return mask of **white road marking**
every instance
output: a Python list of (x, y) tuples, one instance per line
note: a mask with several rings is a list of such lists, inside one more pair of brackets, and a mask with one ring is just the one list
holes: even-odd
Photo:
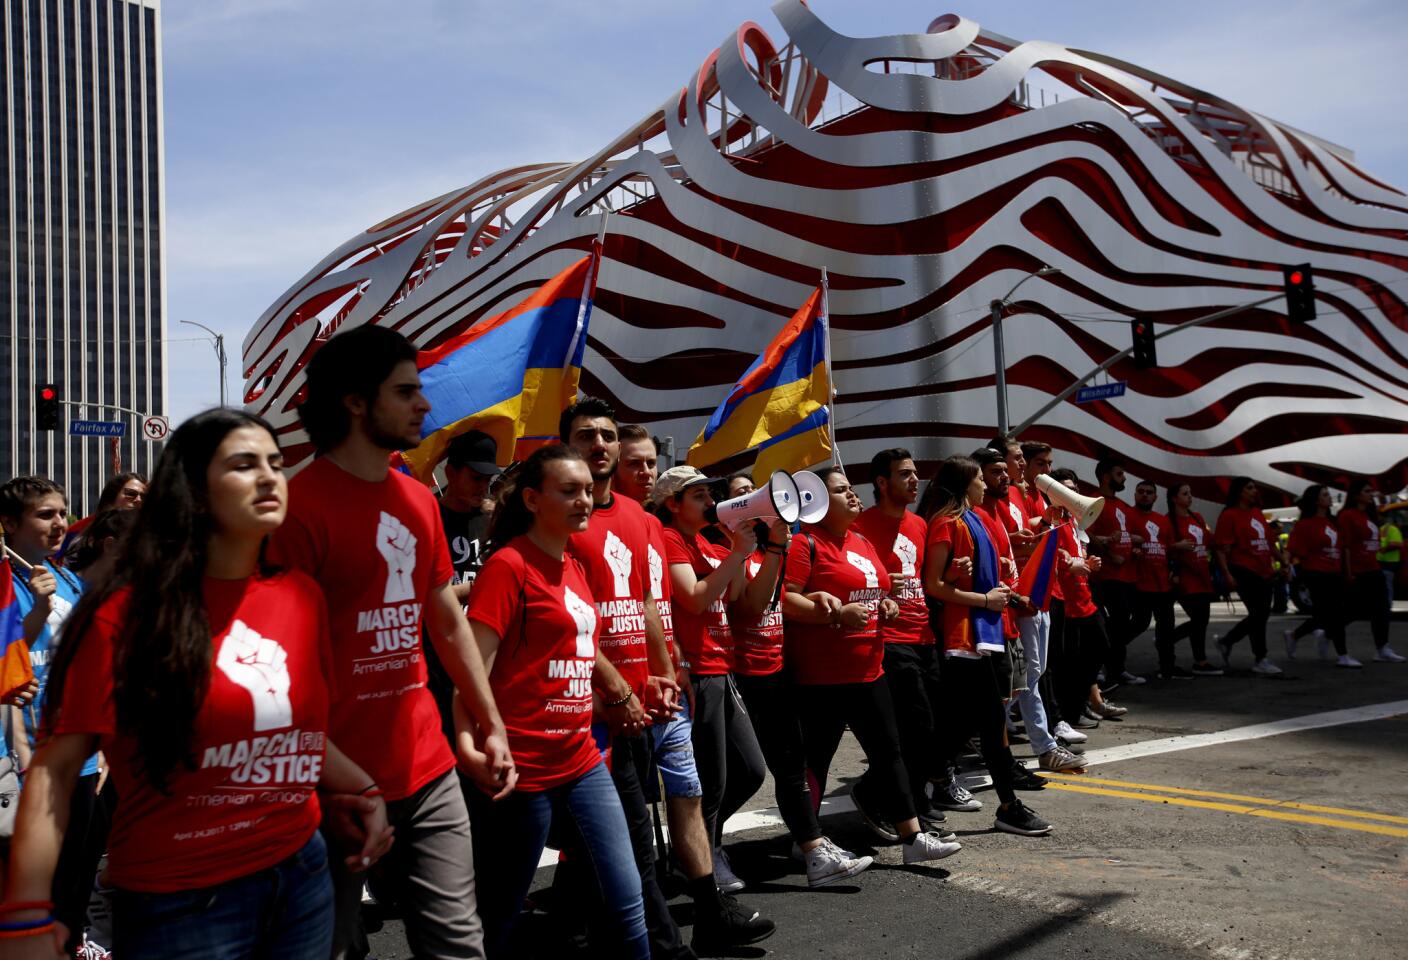
[[(1089, 751), (1082, 756), (1088, 766), (1118, 762), (1163, 754), (1334, 726), (1384, 719), (1408, 713), (1408, 699), (1332, 711), (1233, 728), (1222, 731), (1158, 739)], [(725, 823), (725, 835), (784, 825), (777, 806), (737, 813)], [(819, 813), (821, 817), (855, 811), (854, 805), (848, 794), (824, 799)], [(990, 786), (991, 778), (985, 775), (963, 777), (963, 784), (970, 789)], [(557, 852), (548, 849), (539, 860), (539, 868), (557, 863)]]

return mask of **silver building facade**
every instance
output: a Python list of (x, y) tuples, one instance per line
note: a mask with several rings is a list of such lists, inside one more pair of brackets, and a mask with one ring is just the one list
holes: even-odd
[[(159, 447), (141, 438), (139, 415), (166, 411), (162, 104), (159, 0), (3, 0), (3, 40), (0, 44), (0, 76), (4, 97), (0, 134), (0, 395), (7, 410), (0, 417), (0, 479), (28, 472), (52, 477), (68, 489), (73, 512), (82, 516), (93, 508), (118, 455), (123, 470), (149, 471)], [(35, 430), (36, 388), (53, 382), (65, 402), (62, 430), (49, 432)], [(115, 450), (109, 440), (67, 436), (67, 422), (78, 419), (126, 422), (128, 431)]]

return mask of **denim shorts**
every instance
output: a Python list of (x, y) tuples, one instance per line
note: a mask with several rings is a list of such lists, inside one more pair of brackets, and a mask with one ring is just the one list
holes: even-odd
[[(649, 739), (652, 762), (659, 775), (646, 778), (642, 785), (642, 791), (648, 803), (660, 800), (659, 782), (663, 781), (665, 796), (669, 798), (683, 798), (702, 797), (703, 792), (695, 761), (692, 740), (692, 727), (688, 701), (681, 697), (681, 711), (666, 724), (649, 726), (645, 734)], [(605, 755), (608, 739), (606, 725), (594, 723), (592, 730), (597, 747)]]

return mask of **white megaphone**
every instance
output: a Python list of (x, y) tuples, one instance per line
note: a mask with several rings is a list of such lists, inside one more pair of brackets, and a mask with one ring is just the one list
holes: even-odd
[(808, 524), (820, 522), (828, 512), (829, 504), (829, 492), (823, 479), (811, 470), (792, 475), (800, 493), (801, 500), (800, 521)]
[(1052, 502), (1066, 509), (1075, 519), (1081, 530), (1087, 530), (1100, 515), (1105, 504), (1104, 497), (1093, 498), (1085, 496), (1047, 475), (1036, 476), (1035, 485)]
[(724, 501), (706, 510), (705, 517), (710, 523), (720, 523), (732, 530), (737, 529), (749, 521), (776, 516), (789, 525), (797, 521), (800, 514), (802, 498), (794, 478), (784, 471), (776, 471), (766, 485), (750, 493)]

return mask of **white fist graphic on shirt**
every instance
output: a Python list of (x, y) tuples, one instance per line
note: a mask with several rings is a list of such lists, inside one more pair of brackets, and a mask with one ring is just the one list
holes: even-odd
[(902, 534), (897, 534), (892, 550), (900, 561), (902, 575), (908, 577), (916, 577), (916, 572), (918, 552), (917, 547), (909, 538)]
[(663, 599), (663, 561), (653, 545), (648, 545), (648, 563), (652, 597), (658, 600)]
[(854, 567), (864, 574), (867, 588), (878, 588), (879, 584), (877, 571), (874, 565), (868, 557), (848, 550), (846, 554), (847, 561)]
[(594, 639), (597, 617), (595, 608), (575, 594), (570, 588), (564, 587), (564, 606), (576, 625), (576, 656), (582, 658), (591, 658), (595, 657)]
[(383, 511), (376, 532), (376, 548), (387, 563), (388, 570), (383, 602), (393, 603), (411, 600), (415, 594), (412, 577), (416, 561), (415, 549), (418, 540), (397, 518)]
[(1250, 527), (1254, 530), (1259, 540), (1266, 540), (1266, 529), (1262, 522), (1256, 519), (1251, 519), (1249, 522)]
[(615, 594), (618, 598), (630, 596), (630, 576), (633, 565), (633, 553), (614, 532), (608, 531), (603, 550), (603, 556), (613, 575)]
[(1338, 533), (1335, 527), (1328, 524), (1325, 528), (1325, 532), (1330, 544), (1330, 548), (1333, 549), (1337, 548)]
[(289, 727), (293, 724), (292, 709), (289, 697), (290, 681), (286, 652), (277, 641), (263, 637), (237, 619), (231, 627), (218, 653), (216, 665), (234, 683), (250, 693), (254, 709), (254, 731), (262, 731)]
[(1145, 529), (1148, 535), (1148, 544), (1159, 544), (1159, 528), (1157, 524), (1151, 520), (1146, 522)]

